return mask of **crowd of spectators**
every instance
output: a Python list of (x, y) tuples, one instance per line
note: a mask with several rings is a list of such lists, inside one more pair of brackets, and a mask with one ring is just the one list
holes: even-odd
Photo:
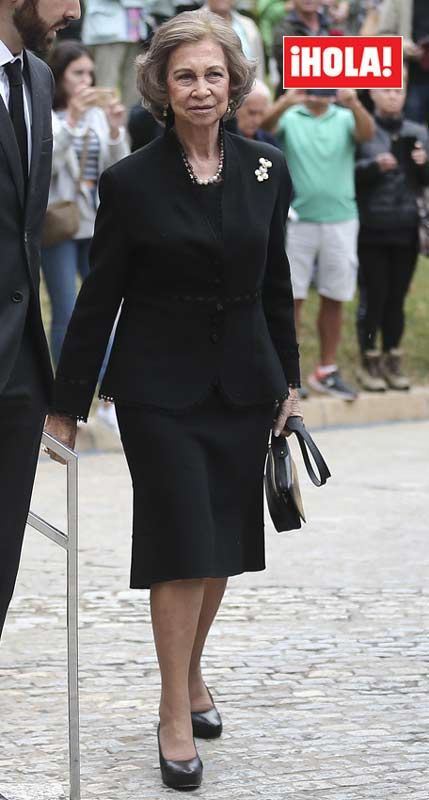
[[(257, 79), (254, 89), (228, 126), (233, 132), (281, 147), (286, 157), (295, 187), (285, 241), (290, 260), (299, 331), (302, 305), (312, 284), (321, 296), (317, 326), (321, 357), (307, 380), (312, 389), (353, 400), (358, 391), (343, 380), (336, 358), (342, 331), (342, 309), (359, 288), (357, 324), (360, 364), (356, 366), (356, 378), (367, 391), (409, 388), (409, 380), (404, 371), (400, 348), (404, 325), (404, 302), (420, 252), (419, 236), (422, 220), (429, 226), (425, 190), (429, 184), (428, 147), (429, 101), (429, 0), (235, 0), (134, 0), (84, 0), (82, 21), (61, 35), (82, 40), (92, 61), (99, 86), (116, 88), (128, 115), (128, 139), (133, 151), (162, 133), (162, 126), (137, 102), (134, 62), (138, 53), (147, 46), (154, 31), (166, 18), (202, 6), (228, 20), (240, 38), (245, 55), (257, 61)], [(360, 92), (342, 90), (329, 97), (281, 87), (283, 35), (370, 35), (394, 34), (403, 36), (406, 65), (404, 89)], [(56, 110), (58, 135), (64, 137), (64, 119)], [(110, 137), (109, 154), (115, 140)]]

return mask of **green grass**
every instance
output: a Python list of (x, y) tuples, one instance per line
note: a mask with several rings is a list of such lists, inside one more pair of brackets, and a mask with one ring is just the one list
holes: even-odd
[[(406, 326), (404, 338), (401, 346), (404, 352), (404, 364), (413, 384), (429, 384), (429, 260), (421, 257), (406, 301)], [(318, 361), (318, 340), (316, 330), (316, 323), (319, 303), (316, 291), (312, 290), (309, 298), (304, 305), (300, 347), (302, 376), (304, 381), (309, 372), (313, 370)], [(338, 363), (345, 378), (353, 383), (355, 382), (354, 370), (358, 360), (358, 350), (355, 329), (355, 321), (357, 302), (357, 296), (353, 302), (345, 304), (343, 334), (338, 356)]]
[[(406, 311), (406, 328), (403, 343), (406, 369), (413, 383), (418, 384), (429, 384), (429, 260), (421, 257), (407, 298)], [(304, 380), (318, 362), (318, 341), (316, 331), (316, 324), (318, 305), (318, 296), (313, 289), (308, 300), (304, 305), (300, 352), (301, 350), (301, 369)], [(344, 324), (342, 340), (339, 352), (338, 362), (346, 379), (354, 382), (354, 371), (358, 358), (358, 351), (355, 332), (356, 299), (352, 302), (344, 305)], [(45, 288), (42, 282), (42, 305), (45, 324), (48, 330), (50, 320), (50, 310)]]

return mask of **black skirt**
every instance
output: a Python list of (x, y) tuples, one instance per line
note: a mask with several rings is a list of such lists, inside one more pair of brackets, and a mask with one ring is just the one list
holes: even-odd
[(263, 494), (263, 474), (269, 434), (273, 418), (274, 404), (243, 407), (233, 406), (214, 388), (201, 404), (185, 411), (177, 412), (142, 406), (116, 406), (122, 441), (133, 484), (133, 542), (130, 587), (139, 589), (148, 588), (154, 583), (172, 580), (209, 577), (222, 577), (265, 569)]

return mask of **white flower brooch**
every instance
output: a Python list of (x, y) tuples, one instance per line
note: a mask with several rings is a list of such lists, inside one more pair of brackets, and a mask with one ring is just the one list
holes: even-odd
[(269, 160), (261, 157), (259, 160), (260, 167), (255, 170), (255, 174), (259, 182), (269, 179), (268, 169), (272, 167), (272, 162)]

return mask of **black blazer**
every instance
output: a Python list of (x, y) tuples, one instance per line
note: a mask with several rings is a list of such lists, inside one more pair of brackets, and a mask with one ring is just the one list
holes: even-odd
[(24, 54), (25, 79), (30, 85), (32, 108), (32, 146), (31, 165), (26, 196), (18, 146), (8, 110), (0, 96), (0, 336), (0, 394), (6, 385), (17, 357), (27, 316), (29, 313), (32, 335), (39, 359), (41, 373), (49, 396), (52, 384), (51, 362), (42, 323), (39, 298), (40, 264), (40, 244), (41, 228), (48, 198), (51, 171), (52, 137), (51, 115), (53, 88), (53, 78), (47, 65), (27, 50)]
[[(200, 188), (194, 185), (187, 174), (173, 130), (105, 171), (100, 184), (101, 203), (97, 217), (90, 258), (91, 272), (83, 284), (66, 336), (57, 373), (55, 410), (86, 418), (111, 329), (123, 298), (123, 303), (110, 359), (100, 394), (121, 403), (148, 404), (170, 409), (182, 409), (199, 402), (216, 382), (234, 404), (250, 405), (267, 402), (286, 395), (288, 382), (299, 383), (299, 369), (289, 265), (285, 254), (284, 231), (292, 185), (283, 155), (272, 146), (248, 140), (225, 132), (225, 176), (222, 195), (223, 239), (218, 239), (200, 203)], [(260, 156), (270, 160), (269, 179), (259, 183), (255, 175)]]

